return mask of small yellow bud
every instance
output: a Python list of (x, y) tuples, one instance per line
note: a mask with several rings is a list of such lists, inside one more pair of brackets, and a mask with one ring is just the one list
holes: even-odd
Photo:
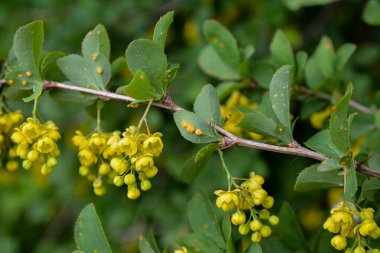
[(262, 205), (263, 207), (267, 209), (269, 209), (273, 207), (274, 202), (274, 198), (271, 196), (267, 196), (264, 200), (263, 198)]
[(353, 252), (354, 253), (364, 253), (367, 251), (361, 246), (356, 247)]
[(238, 230), (241, 235), (245, 235), (248, 234), (249, 230), (250, 232), (250, 227), (248, 223), (246, 224), (241, 224), (238, 229)]
[(331, 244), (334, 248), (338, 250), (342, 250), (346, 248), (347, 244), (346, 238), (340, 235), (335, 235), (331, 240)]
[(94, 192), (97, 196), (101, 196), (105, 194), (106, 192), (106, 188), (104, 186), (100, 187), (94, 188)]
[(275, 225), (274, 226), (279, 224), (279, 217), (275, 215), (271, 215), (268, 220), (271, 225)]
[(111, 170), (111, 169), (109, 165), (110, 164), (102, 163), (99, 167), (99, 174), (102, 175), (107, 175)]
[(149, 191), (147, 190), (151, 189), (151, 182), (148, 180), (142, 180), (140, 184), (140, 187), (142, 191)]
[(255, 243), (257, 243), (261, 241), (261, 237), (262, 237), (260, 233), (258, 232), (254, 232), (251, 236), (251, 241)]
[(31, 169), (33, 165), (32, 161), (28, 160), (23, 160), (22, 165), (25, 170), (27, 170)]
[(45, 164), (43, 164), (41, 168), (41, 174), (45, 176), (50, 174), (53, 170), (53, 168), (51, 167), (49, 167)]
[(118, 187), (122, 186), (124, 183), (123, 176), (115, 176), (115, 178), (113, 180), (113, 184)]
[(10, 171), (14, 171), (17, 170), (19, 165), (17, 161), (13, 160), (11, 160), (7, 162), (6, 165), (6, 169)]
[(134, 174), (128, 174), (124, 176), (124, 183), (127, 185), (131, 185), (135, 183), (136, 182), (136, 178)]
[(127, 169), (127, 165), (123, 159), (119, 158), (113, 158), (110, 163), (111, 168), (115, 170), (115, 172), (120, 173), (118, 174), (123, 174)]
[(27, 159), (33, 162), (37, 161), (39, 157), (39, 152), (35, 150), (30, 150), (32, 151), (29, 151), (27, 155)]
[(260, 218), (264, 220), (269, 218), (270, 217), (270, 213), (267, 209), (263, 209), (259, 211), (259, 214)]
[(260, 229), (260, 233), (263, 238), (266, 238), (270, 236), (272, 232), (270, 227), (265, 225)]
[(261, 229), (262, 225), (262, 223), (258, 220), (253, 220), (250, 224), (250, 229), (253, 231), (259, 231)]
[(99, 188), (103, 186), (103, 183), (101, 179), (99, 178), (98, 178), (94, 180), (93, 183), (93, 187), (95, 188)]
[(87, 176), (90, 172), (90, 168), (86, 166), (80, 166), (79, 169), (79, 174), (82, 176)]
[(47, 165), (47, 166), (51, 167), (55, 167), (57, 164), (58, 163), (56, 158), (52, 157), (49, 157), (46, 163)]
[(246, 216), (245, 213), (241, 211), (236, 211), (238, 212), (233, 213), (231, 217), (231, 220), (232, 224), (236, 225), (236, 226), (244, 224), (246, 220)]
[(135, 187), (130, 187), (132, 188), (128, 189), (127, 196), (128, 198), (133, 200), (138, 198), (140, 195), (140, 191), (139, 189)]
[(14, 85), (14, 81), (15, 80), (11, 79), (9, 81), (8, 79), (8, 83), (10, 86)]

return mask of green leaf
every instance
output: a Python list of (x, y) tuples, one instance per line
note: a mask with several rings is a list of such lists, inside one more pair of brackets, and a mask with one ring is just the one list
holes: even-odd
[(284, 65), (290, 65), (294, 66), (294, 56), (293, 51), (291, 45), (289, 41), (285, 35), (282, 30), (278, 29), (275, 34), (270, 45), (270, 52), (276, 66), (276, 67), (280, 67)]
[(14, 36), (13, 45), (13, 51), (17, 59), (22, 66), (25, 71), (31, 71), (34, 76), (40, 77), (40, 68), (39, 68), (41, 57), (44, 38), (44, 32), (43, 25), (42, 21), (35, 21), (19, 28), (16, 32)]
[(151, 84), (159, 91), (163, 94), (164, 93), (163, 80), (164, 80), (167, 68), (167, 58), (165, 54), (159, 44), (153, 41), (146, 39), (138, 39), (131, 42), (128, 47), (126, 51), (126, 57), (128, 66), (132, 73), (135, 74), (137, 70), (142, 70), (148, 77)]
[(217, 53), (211, 45), (206, 45), (201, 51), (198, 58), (198, 63), (202, 70), (209, 75), (216, 78), (220, 80), (236, 80), (240, 79), (238, 71), (238, 67), (234, 68), (230, 67)]
[(121, 56), (120, 56), (112, 62), (111, 67), (111, 77), (113, 77), (118, 74), (122, 71), (127, 68), (126, 60), (125, 57)]
[(335, 149), (339, 155), (345, 155), (349, 151), (350, 147), (350, 133), (349, 124), (348, 120), (347, 115), (349, 104), (350, 99), (352, 94), (352, 86), (349, 86), (344, 97), (336, 104), (335, 108), (333, 108), (330, 119), (330, 138), (333, 145)]
[(181, 240), (181, 244), (182, 244), (187, 248), (188, 252), (207, 253), (211, 253), (209, 252), (216, 253), (224, 253), (225, 251), (218, 247), (215, 243), (215, 242), (206, 237), (205, 236), (202, 232), (198, 232), (200, 233), (194, 233), (186, 237), (185, 239)]
[(356, 45), (347, 43), (339, 47), (336, 53), (336, 60), (335, 64), (336, 72), (342, 72), (347, 64), (347, 63), (357, 48)]
[[(225, 241), (222, 232), (220, 228), (215, 214), (209, 199), (205, 193), (199, 190), (193, 197), (188, 204), (187, 211), (188, 217), (192, 230), (196, 233), (200, 233), (209, 240), (214, 242), (220, 249), (225, 249)], [(206, 252), (212, 252), (211, 250)]]
[(142, 253), (157, 253), (159, 252), (155, 252), (150, 244), (144, 237), (140, 237), (139, 242), (139, 251)]
[(340, 163), (338, 159), (335, 159), (331, 158), (333, 159), (328, 159), (322, 162), (318, 165), (317, 170), (320, 172), (324, 172), (333, 170), (342, 169), (343, 167)]
[(293, 142), (292, 131), (290, 121), (290, 101), (291, 89), (290, 70), (291, 66), (285, 65), (276, 71), (270, 83), (269, 92), (270, 99), (272, 104), (272, 108), (278, 119), (283, 126), (284, 134), (287, 140), (286, 144)]
[(231, 229), (232, 231), (231, 220), (230, 215), (226, 215), (223, 217), (222, 224), (222, 230), (223, 236), (225, 241), (228, 241), (231, 237)]
[[(218, 142), (220, 141), (220, 137), (214, 130), (212, 126), (211, 126), (197, 115), (195, 113), (184, 110), (181, 110), (174, 113), (174, 119), (178, 129), (183, 137), (189, 141), (195, 143), (203, 143)], [(193, 126), (195, 131), (191, 133), (186, 130), (182, 125), (183, 120), (188, 124)], [(198, 128), (200, 130), (204, 133), (201, 135), (196, 135), (195, 132)]]
[(374, 194), (376, 192), (379, 190), (380, 190), (380, 180), (379, 178), (371, 177), (372, 178), (368, 178), (363, 182), (361, 191), (359, 199), (359, 201), (364, 201), (362, 200), (370, 199)]
[(311, 89), (316, 90), (323, 86), (328, 79), (334, 77), (335, 71), (335, 64), (336, 58), (334, 50), (333, 44), (330, 38), (324, 36), (321, 40), (315, 51), (311, 57), (308, 61), (305, 68), (305, 73), (307, 84)]
[(283, 0), (283, 1), (287, 7), (291, 10), (295, 11), (303, 7), (318, 5), (325, 5), (336, 1), (338, 0)]
[(159, 93), (151, 83), (149, 80), (148, 76), (141, 70), (137, 70), (133, 78), (128, 85), (120, 87), (118, 90), (123, 91), (124, 94), (138, 100), (145, 101), (151, 99), (158, 99), (162, 94)]
[(179, 72), (180, 64), (176, 63), (169, 63), (168, 66), (168, 70), (166, 72), (165, 76), (164, 83), (166, 86), (167, 87), (171, 84), (176, 77), (178, 70)]
[(378, 129), (380, 130), (380, 109), (376, 111), (375, 114), (375, 122)]
[(88, 32), (82, 42), (82, 54), (85, 58), (90, 60), (96, 57), (100, 54), (101, 54), (107, 58), (105, 59), (110, 59), (110, 43), (108, 35), (106, 30), (104, 26), (100, 24), (98, 24), (94, 29)]
[(52, 66), (56, 64), (57, 60), (64, 56), (65, 54), (62, 52), (57, 51), (53, 51), (46, 54), (43, 58), (41, 64), (41, 75), (42, 79), (45, 79), (47, 70)]
[(297, 220), (296, 215), (290, 204), (286, 202), (284, 202), (279, 212), (280, 223), (279, 224), (280, 236), (283, 243), (290, 248), (296, 251), (302, 250), (309, 251), (305, 238), (305, 237)]
[[(84, 87), (89, 88), (101, 90), (105, 88), (108, 83), (110, 79), (111, 73), (111, 67), (109, 62), (104, 55), (98, 55), (97, 59), (94, 61), (90, 59), (86, 59), (78, 55), (72, 54), (61, 58), (57, 61), (57, 65), (68, 79), (75, 85)], [(98, 68), (102, 68), (103, 72), (101, 74), (97, 72)]]
[(297, 73), (296, 78), (298, 83), (300, 83), (301, 82), (303, 77), (306, 64), (307, 63), (308, 55), (307, 53), (303, 51), (299, 51), (298, 53), (297, 51), (296, 58)]
[(170, 11), (160, 18), (160, 19), (156, 24), (155, 29), (154, 27), (153, 41), (154, 41), (161, 46), (162, 49), (164, 49), (167, 36), (169, 28), (173, 21), (174, 13), (174, 11)]
[(252, 64), (251, 70), (251, 74), (255, 81), (256, 80), (261, 87), (269, 89), (269, 85), (272, 78), (276, 70), (273, 66), (274, 65), (263, 61), (262, 62), (256, 61)]
[(237, 125), (247, 131), (270, 136), (278, 139), (285, 143), (291, 143), (292, 139), (284, 132), (284, 127), (280, 125), (272, 119), (262, 112), (257, 110), (251, 112), (244, 115), (244, 116)]
[(369, 0), (366, 4), (364, 8), (363, 14), (363, 18), (365, 22), (371, 25), (378, 26), (380, 25), (380, 2), (377, 0)]
[(204, 34), (207, 40), (223, 61), (230, 67), (235, 70), (239, 69), (240, 61), (240, 54), (238, 46), (235, 38), (225, 27), (215, 20), (208, 20), (204, 22), (203, 29)]
[(317, 133), (304, 143), (306, 146), (323, 155), (333, 158), (337, 158), (339, 159), (340, 157), (336, 152), (334, 148), (330, 138), (330, 134), (328, 129), (327, 129)]
[(211, 123), (213, 125), (221, 125), (221, 117), (220, 104), (217, 93), (216, 89), (210, 84), (208, 84), (203, 87), (201, 91), (198, 95), (195, 101), (194, 106), (194, 112), (200, 117), (207, 122)]
[(333, 170), (335, 171), (319, 172), (317, 169), (319, 164), (315, 164), (308, 167), (301, 171), (297, 178), (297, 180), (294, 188), (296, 192), (297, 191), (306, 191), (320, 189), (325, 189), (339, 187), (343, 187), (343, 177), (339, 171)]
[(251, 243), (249, 247), (245, 252), (246, 253), (261, 253), (263, 252), (261, 247), (260, 244), (255, 243)]
[(354, 162), (355, 161), (351, 160), (348, 167), (347, 166), (346, 183), (346, 187), (343, 198), (345, 200), (351, 201), (355, 196), (358, 186), (357, 180), (355, 167)]
[(214, 152), (218, 149), (219, 145), (220, 144), (214, 143), (210, 143), (202, 148), (194, 155), (189, 159), (186, 162), (183, 167), (181, 171), (181, 176), (184, 181), (185, 182), (189, 184), (190, 183), (194, 181), (201, 173), (207, 162), (212, 156)]
[(91, 203), (84, 208), (81, 212), (77, 220), (75, 227), (75, 239), (78, 249), (87, 252), (102, 252), (107, 253), (112, 251), (106, 237), (95, 209), (94, 205)]
[(235, 90), (246, 87), (246, 84), (242, 83), (234, 82), (221, 82), (216, 88), (217, 93), (220, 101), (224, 99)]

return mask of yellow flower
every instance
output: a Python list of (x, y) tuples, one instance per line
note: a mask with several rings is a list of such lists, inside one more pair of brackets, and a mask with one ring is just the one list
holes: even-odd
[(137, 153), (137, 149), (138, 145), (136, 140), (128, 136), (126, 137), (125, 137), (118, 142), (118, 146), (121, 152), (124, 153), (129, 156), (132, 156)]
[(37, 145), (37, 150), (41, 153), (49, 153), (56, 149), (56, 143), (49, 137), (43, 137), (43, 138), (38, 140)]
[(163, 144), (161, 138), (160, 139), (161, 134), (159, 133), (155, 133), (154, 135), (146, 139), (143, 143), (143, 147), (144, 151), (153, 155), (154, 156), (159, 156), (163, 148)]
[(83, 149), (78, 153), (78, 157), (80, 161), (81, 165), (85, 166), (89, 166), (95, 163), (96, 163), (97, 159), (95, 155), (91, 150), (87, 149)]
[(213, 193), (216, 194), (218, 196), (216, 200), (216, 205), (217, 207), (222, 209), (225, 211), (231, 210), (232, 209), (239, 204), (239, 199), (237, 193), (236, 195), (236, 190), (235, 192), (231, 191), (226, 191), (218, 190)]
[(142, 156), (138, 157), (135, 163), (135, 167), (137, 171), (146, 171), (153, 167), (154, 163), (153, 158), (151, 156), (145, 155), (146, 156)]

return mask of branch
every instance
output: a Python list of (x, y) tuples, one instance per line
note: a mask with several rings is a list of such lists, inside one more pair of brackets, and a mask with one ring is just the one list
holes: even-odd
[[(252, 148), (274, 152), (310, 158), (316, 160), (323, 161), (328, 158), (316, 152), (301, 146), (302, 145), (297, 144), (292, 147), (286, 147), (273, 145), (240, 138), (225, 130), (219, 126), (215, 126), (215, 129), (224, 136), (224, 144), (226, 148), (234, 145)], [(71, 85), (50, 81), (44, 81), (43, 86), (44, 89), (56, 88), (82, 92), (95, 95), (104, 100), (114, 99), (129, 102), (133, 102), (136, 100), (126, 95), (118, 94), (104, 90), (95, 90), (87, 88)], [(158, 107), (174, 111), (184, 110), (183, 108), (175, 104), (171, 97), (167, 94), (160, 100), (152, 103), (152, 105)], [(380, 172), (369, 168), (363, 165), (356, 163), (356, 169), (361, 172), (376, 177), (380, 177)]]
[[(331, 96), (327, 94), (313, 91), (305, 87), (301, 86), (299, 89), (299, 93), (307, 95), (312, 96), (326, 100), (331, 100)], [(355, 101), (351, 100), (350, 99), (349, 104), (350, 106), (355, 109), (361, 112), (368, 114), (373, 114), (372, 110), (369, 108)]]

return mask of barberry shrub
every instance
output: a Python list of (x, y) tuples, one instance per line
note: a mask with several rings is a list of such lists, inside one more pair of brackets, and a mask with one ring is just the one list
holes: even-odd
[[(152, 107), (173, 111), (174, 123), (183, 139), (201, 147), (181, 168), (181, 178), (190, 185), (201, 175), (209, 159), (216, 153), (220, 160), (220, 173), (225, 175), (226, 183), (210, 192), (198, 191), (189, 202), (187, 207), (189, 223), (193, 232), (177, 243), (176, 252), (311, 252), (319, 247), (318, 241), (313, 249), (306, 240), (291, 205), (285, 202), (280, 205), (265, 186), (265, 178), (254, 167), (243, 177), (233, 169), (235, 161), (224, 159), (225, 150), (237, 146), (305, 157), (315, 162), (300, 172), (294, 186), (295, 192), (334, 188), (342, 189), (341, 201), (335, 201), (331, 207), (331, 215), (321, 226), (330, 233), (330, 248), (347, 252), (379, 252), (378, 200), (380, 159), (379, 148), (380, 111), (376, 105), (368, 108), (351, 100), (355, 86), (345, 79), (344, 70), (356, 48), (354, 44), (343, 44), (336, 51), (330, 38), (324, 36), (310, 57), (305, 51), (295, 52), (283, 31), (276, 31), (269, 47), (270, 59), (266, 64), (257, 63), (252, 59), (255, 49), (253, 45), (241, 47), (233, 34), (216, 20), (207, 20), (202, 27), (207, 44), (201, 49), (198, 60), (200, 68), (216, 82), (204, 85), (194, 102), (193, 110), (186, 110), (175, 103), (168, 90), (179, 73), (179, 64), (170, 62), (165, 52), (165, 42), (174, 16), (174, 12), (167, 12), (157, 23), (150, 39), (136, 39), (127, 46), (124, 56), (110, 62), (110, 41), (105, 27), (100, 24), (84, 36), (81, 53), (65, 55), (58, 52), (46, 52), (43, 48), (44, 31), (42, 21), (35, 21), (17, 29), (5, 68), (1, 89), (2, 99), (0, 122), (0, 150), (4, 169), (15, 171), (21, 168), (38, 172), (45, 176), (53, 173), (59, 159), (60, 151), (57, 144), (62, 134), (52, 121), (45, 121), (38, 111), (40, 98), (53, 90), (68, 103), (73, 100), (96, 109), (97, 127), (88, 131), (77, 131), (70, 137), (76, 149), (79, 165), (76, 170), (92, 184), (94, 194), (107, 198), (107, 189), (113, 186), (124, 188), (124, 197), (137, 201), (143, 191), (162, 191), (154, 185), (155, 177), (161, 169), (157, 160), (164, 150), (165, 136), (158, 130), (152, 133), (147, 116)], [(80, 212), (75, 227), (76, 252), (112, 252), (92, 203)], [(109, 132), (103, 131), (102, 118), (108, 112), (103, 108), (111, 98), (128, 103), (128, 110), (145, 107), (138, 122), (123, 129), (113, 129)], [(308, 119), (317, 132), (301, 145), (294, 136), (299, 119)], [(21, 98), (26, 102), (34, 101), (32, 116), (25, 119), (20, 111), (11, 112), (4, 101)], [(142, 253), (161, 252), (152, 235), (140, 239), (139, 248)], [(131, 72), (129, 83), (115, 88), (111, 79), (127, 69)], [(65, 77), (65, 82), (47, 79), (51, 66), (57, 67)], [(354, 121), (364, 115), (372, 127), (358, 129)], [(300, 112), (293, 109), (295, 101), (301, 104)], [(333, 89), (336, 94), (328, 95)]]

